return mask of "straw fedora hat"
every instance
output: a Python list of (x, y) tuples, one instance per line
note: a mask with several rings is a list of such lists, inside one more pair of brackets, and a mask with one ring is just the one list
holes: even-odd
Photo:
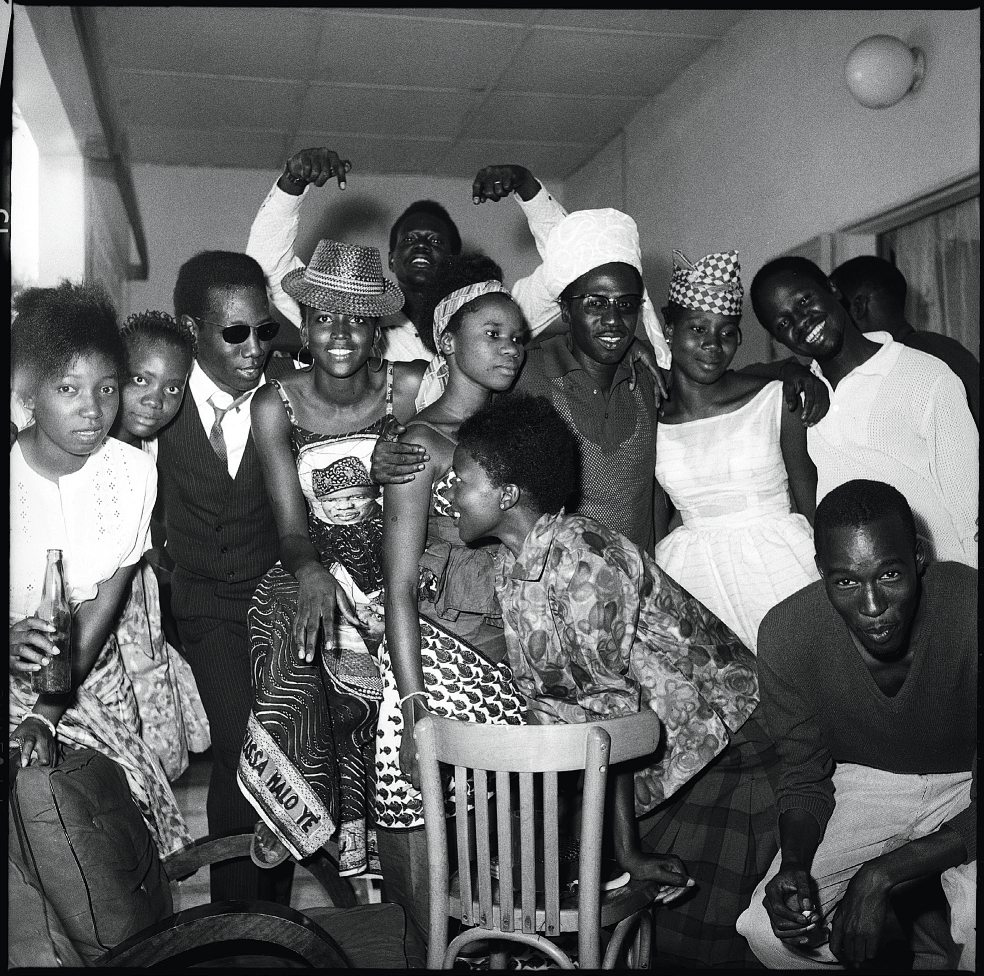
[(378, 248), (349, 244), (323, 238), (318, 244), (307, 267), (295, 269), (284, 276), (281, 282), (284, 291), (300, 303), (324, 311), (371, 316), (382, 316), (396, 312), (404, 306), (404, 295), (395, 281), (383, 277), (380, 254)]

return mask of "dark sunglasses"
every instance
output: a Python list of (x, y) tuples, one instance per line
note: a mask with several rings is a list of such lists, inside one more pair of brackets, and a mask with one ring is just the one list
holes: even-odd
[(281, 324), (272, 320), (262, 323), (258, 326), (254, 327), (242, 324), (223, 327), (216, 323), (200, 318), (193, 317), (194, 321), (213, 326), (220, 329), (222, 338), (226, 343), (234, 345), (240, 344), (247, 340), (251, 331), (255, 329), (259, 342), (268, 342), (277, 336)]

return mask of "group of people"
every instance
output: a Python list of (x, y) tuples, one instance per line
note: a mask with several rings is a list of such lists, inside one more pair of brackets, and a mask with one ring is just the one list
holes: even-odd
[[(428, 862), (412, 728), (425, 713), (494, 724), (582, 722), (654, 709), (665, 728), (659, 753), (637, 771), (616, 771), (610, 843), (620, 871), (659, 883), (655, 951), (664, 965), (695, 968), (856, 966), (875, 956), (901, 924), (919, 961), (974, 968), (976, 879), (976, 606), (978, 451), (976, 378), (904, 321), (904, 283), (878, 259), (855, 259), (828, 277), (807, 260), (781, 257), (763, 266), (749, 286), (755, 316), (792, 357), (735, 371), (744, 297), (737, 251), (724, 249), (692, 263), (679, 250), (661, 317), (645, 287), (636, 222), (613, 208), (568, 213), (524, 166), (486, 166), (473, 181), (474, 204), (515, 196), (526, 216), (543, 263), (508, 289), (492, 256), (465, 251), (452, 217), (434, 201), (413, 202), (391, 227), (387, 275), (377, 248), (322, 239), (306, 266), (293, 251), (307, 187), (346, 186), (352, 165), (332, 150), (316, 147), (291, 156), (254, 220), (245, 254), (204, 250), (180, 268), (173, 311), (132, 316), (122, 330), (98, 289), (69, 284), (20, 294), (12, 327), (12, 385), (22, 416), (12, 416), (10, 722), (23, 761), (55, 762), (59, 746), (93, 745), (118, 760), (163, 853), (190, 840), (168, 783), (182, 768), (174, 749), (213, 749), (207, 808), (210, 833), (254, 831), (251, 857), (211, 868), (212, 898), (289, 898), (292, 863), (331, 847), (342, 875), (381, 872), (385, 897), (406, 908), (408, 960), (422, 967), (428, 928)], [(75, 619), (72, 696), (32, 695), (28, 679), (57, 651), (36, 611), (47, 548), (62, 548)], [(296, 356), (270, 354), (280, 328), (270, 306), (300, 331)], [(125, 634), (152, 634), (145, 654), (163, 675), (151, 687)], [(157, 511), (164, 549), (150, 548), (152, 512)]]

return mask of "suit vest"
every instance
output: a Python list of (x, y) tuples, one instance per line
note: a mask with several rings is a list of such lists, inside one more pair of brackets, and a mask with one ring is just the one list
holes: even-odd
[(279, 541), (272, 510), (269, 504), (257, 450), (251, 431), (235, 480), (229, 476), (227, 465), (217, 457), (207, 437), (194, 399), (189, 390), (176, 418), (158, 437), (159, 498), (162, 504), (166, 536), (166, 550), (178, 566), (194, 574), (218, 581), (233, 583), (260, 577), (278, 561)]

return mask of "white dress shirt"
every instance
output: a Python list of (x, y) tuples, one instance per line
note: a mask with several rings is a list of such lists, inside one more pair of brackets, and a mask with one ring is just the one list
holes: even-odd
[(868, 360), (853, 370), (833, 389), (814, 361), (810, 369), (829, 387), (830, 408), (825, 418), (807, 431), (808, 450), (818, 473), (817, 501), (848, 480), (865, 479), (890, 483), (906, 497), (915, 517), (918, 532), (930, 543), (930, 555), (938, 561), (951, 560), (978, 568), (977, 528), (979, 472), (979, 436), (968, 407), (965, 391), (959, 379), (941, 360), (892, 340), (887, 332), (872, 332), (865, 337), (883, 346)]
[[(260, 382), (237, 407), (229, 411), (223, 416), (221, 424), (227, 452), (227, 466), (230, 477), (235, 479), (243, 457), (250, 434), (250, 406), (252, 397), (265, 381), (265, 377), (261, 376)], [(196, 361), (190, 375), (188, 387), (196, 406), (207, 437), (210, 433), (217, 416), (210, 401), (214, 397), (215, 404), (221, 408), (227, 408), (235, 398), (220, 389)]]

